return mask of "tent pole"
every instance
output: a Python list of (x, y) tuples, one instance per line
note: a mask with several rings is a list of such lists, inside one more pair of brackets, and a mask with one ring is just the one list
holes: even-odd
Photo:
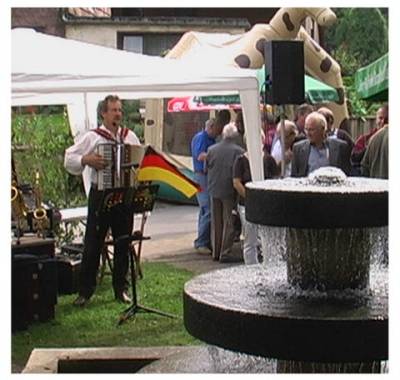
[(84, 92), (84, 102), (85, 120), (85, 129), (87, 132), (90, 128), (89, 115), (88, 117), (89, 112), (88, 107), (88, 101), (87, 96), (88, 96), (87, 92)]
[(280, 114), (280, 134), (281, 154), (281, 177), (284, 178), (285, 176), (286, 163), (285, 162), (285, 116), (286, 118), (285, 111), (285, 107), (286, 106), (283, 105), (279, 106)]
[(263, 154), (262, 149), (261, 126), (261, 120), (258, 89), (250, 89), (248, 90), (240, 90), (239, 93), (242, 106), (247, 142), (247, 151), (248, 151), (251, 174), (252, 181), (259, 181), (264, 179)]

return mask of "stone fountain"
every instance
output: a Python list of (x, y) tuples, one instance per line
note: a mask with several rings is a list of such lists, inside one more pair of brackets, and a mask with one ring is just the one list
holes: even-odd
[[(276, 366), (272, 367), (270, 361), (265, 361), (265, 371), (297, 373), (306, 372), (381, 372), (388, 357), (387, 227), (388, 221), (388, 181), (360, 178), (348, 178), (337, 168), (324, 168), (305, 178), (253, 182), (247, 185), (246, 218), (251, 222), (259, 225), (264, 257), (263, 265), (241, 266), (210, 272), (197, 277), (187, 283), (184, 290), (184, 324), (189, 333), (209, 344), (256, 358), (275, 358)], [(190, 366), (201, 357), (194, 354), (190, 357), (180, 358), (181, 368), (175, 367), (175, 372), (199, 372), (200, 365)], [(158, 372), (153, 364), (150, 371)], [(225, 366), (225, 371), (229, 373), (229, 366)]]

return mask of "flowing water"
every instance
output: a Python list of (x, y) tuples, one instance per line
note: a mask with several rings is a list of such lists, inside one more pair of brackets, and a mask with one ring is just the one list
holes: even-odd
[[(386, 357), (385, 345), (365, 344), (363, 340), (349, 338), (349, 325), (354, 337), (374, 336), (371, 332), (371, 328), (385, 341), (385, 323), (388, 317), (388, 227), (311, 228), (277, 227), (258, 225), (263, 261), (261, 265), (235, 267), (198, 276), (185, 286), (185, 293), (193, 305), (205, 305), (210, 316), (196, 315), (192, 320), (201, 324), (204, 317), (226, 318), (227, 325), (244, 323), (247, 319), (262, 331), (270, 325), (276, 330), (272, 331), (275, 340), (266, 344), (264, 339), (255, 345), (259, 335), (255, 334), (248, 347), (242, 343), (249, 337), (238, 335), (243, 351), (277, 358), (275, 371), (286, 373), (388, 373), (388, 362), (372, 360)], [(292, 178), (254, 182), (248, 185), (251, 189), (271, 191), (313, 193), (314, 198), (320, 194), (326, 197), (329, 206), (329, 194), (349, 194), (359, 201), (358, 194), (376, 193), (378, 199), (383, 199), (387, 189), (387, 181), (361, 178), (348, 178), (337, 168), (324, 168), (313, 173), (307, 178)], [(210, 347), (209, 352), (213, 362), (224, 368), (234, 367), (241, 360), (240, 353), (232, 357)], [(201, 339), (217, 344), (222, 342), (215, 339), (216, 331), (212, 336), (208, 335), (208, 323), (198, 330), (198, 324), (193, 324), (193, 329)], [(293, 325), (302, 327), (310, 342), (288, 338), (288, 330)], [(360, 225), (385, 224), (385, 218), (375, 218), (371, 209), (372, 223), (364, 223), (361, 212)], [(278, 206), (287, 211), (284, 195)], [(346, 344), (355, 343), (356, 350), (346, 350)], [(363, 362), (348, 362), (352, 360), (367, 360), (364, 351), (372, 361)], [(281, 342), (292, 342), (279, 352)], [(304, 210), (304, 218), (313, 210), (310, 203), (310, 210)], [(302, 358), (298, 361), (284, 360), (280, 358)], [(321, 334), (312, 336), (317, 325)], [(343, 362), (324, 362), (326, 358)], [(332, 325), (338, 334), (331, 335)], [(316, 348), (310, 352), (305, 345)], [(369, 335), (364, 334), (367, 325)], [(258, 199), (255, 191), (254, 200)], [(293, 336), (298, 337), (293, 329)], [(326, 341), (328, 335), (331, 340)]]
[(262, 249), (263, 266), (273, 279), (278, 271), (280, 278), (284, 277), (287, 282), (304, 290), (318, 290), (323, 291), (353, 289), (369, 289), (370, 273), (378, 268), (384, 269), (388, 263), (388, 227), (370, 228), (328, 229), (304, 229), (281, 227), (258, 226)]

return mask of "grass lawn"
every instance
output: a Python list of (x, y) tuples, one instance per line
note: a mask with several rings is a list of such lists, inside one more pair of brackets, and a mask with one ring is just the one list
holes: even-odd
[(28, 330), (18, 332), (12, 335), (12, 362), (18, 366), (24, 366), (33, 348), (55, 348), (137, 346), (193, 345), (201, 343), (187, 333), (183, 324), (182, 294), (184, 283), (193, 277), (193, 273), (161, 263), (144, 263), (143, 268), (144, 278), (137, 283), (138, 301), (142, 305), (177, 315), (174, 319), (154, 314), (140, 312), (118, 327), (119, 315), (128, 307), (114, 300), (111, 282), (111, 276), (105, 276), (102, 283), (97, 289), (89, 304), (84, 308), (77, 308), (71, 305), (76, 295), (69, 295), (59, 296), (56, 308), (56, 316), (54, 320), (44, 323), (37, 323), (29, 326)]

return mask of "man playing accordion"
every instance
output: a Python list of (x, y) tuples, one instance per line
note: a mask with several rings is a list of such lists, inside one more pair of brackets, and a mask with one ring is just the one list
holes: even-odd
[(110, 227), (114, 243), (114, 261), (112, 277), (112, 282), (115, 298), (123, 303), (130, 303), (132, 299), (127, 295), (128, 283), (126, 278), (129, 265), (128, 251), (130, 242), (126, 239), (118, 242), (119, 237), (132, 234), (133, 210), (123, 203), (115, 205), (107, 213), (99, 212), (104, 195), (102, 188), (98, 183), (98, 173), (109, 167), (109, 160), (98, 153), (98, 147), (103, 144), (113, 144), (117, 146), (122, 144), (135, 145), (141, 145), (138, 137), (130, 130), (120, 126), (122, 118), (122, 107), (120, 99), (116, 96), (110, 95), (103, 100), (100, 111), (103, 122), (99, 128), (89, 131), (84, 135), (72, 146), (66, 150), (64, 164), (67, 171), (74, 175), (81, 175), (87, 165), (90, 169), (91, 186), (88, 199), (88, 211), (87, 222), (84, 240), (84, 250), (82, 260), (79, 283), (79, 295), (74, 301), (74, 305), (84, 307), (95, 291), (100, 258), (107, 232)]

